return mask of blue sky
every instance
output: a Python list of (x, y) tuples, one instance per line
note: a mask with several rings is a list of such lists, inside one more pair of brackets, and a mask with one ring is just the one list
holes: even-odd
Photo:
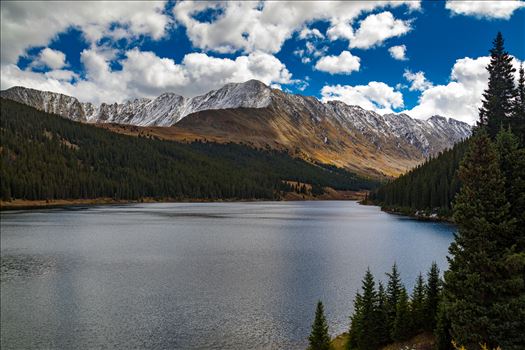
[(516, 65), (525, 58), (525, 3), (521, 1), (452, 1), (418, 1), (364, 2), (177, 2), (81, 2), (33, 3), (25, 2), (2, 2), (2, 36), (1, 89), (19, 85), (70, 94), (84, 101), (111, 102), (140, 97), (154, 97), (167, 90), (188, 96), (201, 94), (230, 82), (239, 82), (254, 78), (289, 92), (315, 96), (323, 100), (337, 99), (382, 113), (405, 112), (416, 118), (426, 118), (436, 113), (473, 123), (477, 116), (477, 110), (487, 77), (485, 69), (492, 40), (499, 30), (503, 33), (508, 51), (516, 57)]

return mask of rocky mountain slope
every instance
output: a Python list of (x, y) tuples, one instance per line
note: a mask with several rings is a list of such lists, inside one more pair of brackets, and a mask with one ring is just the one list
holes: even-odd
[(337, 101), (323, 103), (314, 97), (290, 94), (271, 88), (256, 80), (251, 80), (244, 83), (232, 83), (203, 95), (192, 98), (187, 98), (171, 93), (165, 93), (154, 99), (138, 99), (120, 104), (102, 104), (98, 106), (80, 102), (74, 97), (20, 87), (15, 87), (1, 92), (1, 96), (76, 121), (102, 124), (115, 131), (131, 134), (155, 135), (162, 138), (181, 140), (205, 139), (220, 142), (240, 142), (262, 147), (285, 149), (300, 157), (337, 165), (359, 173), (375, 176), (395, 176), (416, 165), (427, 157), (448, 148), (470, 135), (471, 129), (468, 124), (439, 116), (433, 116), (426, 120), (414, 119), (405, 114), (390, 114), (382, 115)]

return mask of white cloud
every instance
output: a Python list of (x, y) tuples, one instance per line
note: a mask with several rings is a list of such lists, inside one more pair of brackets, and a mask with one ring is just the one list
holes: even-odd
[(360, 58), (352, 55), (349, 51), (342, 51), (339, 56), (325, 56), (318, 60), (315, 66), (315, 69), (333, 74), (349, 74), (354, 71), (359, 71), (360, 67)]
[(478, 1), (473, 0), (465, 1), (454, 1), (448, 0), (445, 7), (455, 15), (461, 15), (474, 16), (479, 18), (496, 19), (509, 19), (516, 10), (525, 6), (525, 2), (518, 0), (509, 0), (501, 1), (503, 0), (493, 1), (486, 0)]
[(66, 57), (64, 53), (58, 50), (54, 50), (49, 48), (45, 48), (41, 50), (38, 56), (32, 63), (33, 66), (40, 67), (44, 66), (53, 69), (58, 69), (63, 68), (66, 64)]
[(306, 27), (300, 31), (298, 38), (299, 36), (299, 39), (307, 39), (311, 38), (324, 39), (324, 35), (316, 28), (310, 29)]
[(401, 60), (402, 61), (407, 60), (406, 53), (406, 45), (400, 45), (396, 46), (393, 46), (388, 49), (389, 52), (391, 56), (392, 57), (397, 60)]
[(350, 48), (358, 48), (367, 49), (381, 44), (386, 40), (393, 37), (397, 37), (405, 34), (412, 29), (409, 21), (395, 19), (391, 12), (385, 11), (385, 12), (370, 15), (360, 22), (360, 26), (350, 41)]
[(45, 73), (45, 74), (48, 78), (53, 79), (60, 81), (65, 81), (69, 82), (74, 79), (79, 79), (79, 75), (73, 72), (74, 71), (57, 69), (58, 70), (53, 70)]
[[(490, 57), (484, 56), (473, 59), (468, 57), (457, 60), (452, 69), (450, 77), (451, 82), (445, 85), (437, 85), (429, 88), (421, 93), (417, 106), (405, 112), (413, 117), (425, 119), (436, 114), (457, 119), (473, 125), (479, 118), (479, 109), (482, 103), (482, 94), (487, 87), (489, 74), (486, 68), (490, 61)], [(515, 58), (512, 63), (516, 69), (519, 65), (519, 61)], [(518, 75), (516, 72), (516, 80)]]
[[(285, 3), (276, 1), (261, 2), (257, 1), (199, 2), (178, 2), (173, 10), (177, 22), (185, 26), (189, 38), (194, 46), (206, 50), (227, 53), (235, 52), (240, 50), (245, 52), (260, 51), (274, 53), (280, 50), (285, 40), (291, 37), (295, 31), (299, 31), (307, 24), (317, 20), (330, 21), (330, 26), (328, 34), (332, 41), (338, 33), (340, 38), (349, 38), (333, 28), (339, 26), (341, 30), (361, 14), (373, 11), (380, 8), (405, 6), (412, 10), (419, 10), (421, 1), (393, 1), (322, 1), (318, 2), (310, 1), (289, 1)], [(210, 21), (200, 21), (194, 16), (209, 10), (214, 11), (218, 14)]]
[(349, 86), (349, 85), (339, 85), (324, 86), (321, 91), (322, 101), (325, 102), (332, 100), (339, 100), (351, 105), (357, 105), (365, 109), (373, 110), (379, 113), (391, 113), (393, 108), (399, 108), (403, 107), (403, 96), (400, 91), (395, 91), (392, 87), (382, 82), (371, 81), (366, 85)]
[(340, 39), (344, 39), (349, 40), (353, 39), (354, 35), (354, 31), (350, 23), (349, 23), (342, 21), (341, 22), (333, 23), (331, 27), (327, 29), (327, 34), (328, 38), (332, 41)]
[(33, 72), (19, 69), (16, 65), (2, 65), (1, 76), (1, 88), (5, 89), (17, 85), (67, 94), (77, 97), (82, 101), (101, 102), (113, 102), (138, 97), (155, 97), (166, 91), (174, 92), (186, 96), (195, 96), (219, 88), (228, 82), (243, 82), (254, 78), (268, 84), (301, 84), (301, 81), (294, 80), (284, 64), (272, 55), (260, 52), (255, 52), (232, 59), (211, 57), (203, 53), (192, 53), (185, 55), (180, 65), (170, 58), (162, 58), (151, 52), (147, 52), (136, 49), (128, 50), (119, 62), (122, 66), (121, 70), (115, 71), (110, 68), (111, 53), (88, 48), (81, 53), (81, 61), (85, 70), (86, 79), (81, 79), (73, 72), (66, 70), (56, 70), (46, 73)]
[(411, 83), (410, 87), (409, 88), (410, 91), (424, 91), (432, 87), (434, 85), (429, 81), (427, 80), (424, 74), (425, 73), (421, 71), (414, 73), (407, 69), (405, 69), (403, 76), (407, 81)]
[(91, 1), (79, 2), (45, 1), (38, 2), (22, 1), (2, 1), (0, 5), (1, 9), (1, 64), (15, 63), (20, 55), (24, 55), (26, 50), (31, 47), (46, 46), (57, 34), (66, 31), (69, 27), (74, 27), (82, 31), (85, 37), (92, 45), (103, 37), (130, 38), (145, 34), (155, 39), (159, 39), (164, 36), (166, 28), (170, 22), (169, 17), (161, 13), (165, 5), (165, 1), (147, 2), (111, 2)]

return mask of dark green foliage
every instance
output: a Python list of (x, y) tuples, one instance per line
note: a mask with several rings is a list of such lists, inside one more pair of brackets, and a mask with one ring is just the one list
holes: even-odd
[(373, 275), (368, 268), (362, 283), (362, 293), (356, 301), (356, 306), (352, 320), (350, 332), (353, 336), (350, 343), (351, 348), (362, 350), (372, 350), (377, 348), (379, 344), (378, 329), (379, 312), (378, 307), (378, 299)]
[(356, 190), (360, 188), (371, 188), (375, 183), (360, 178), (339, 168), (320, 164), (313, 164), (294, 158), (283, 152), (258, 150), (237, 144), (219, 144), (198, 142), (187, 144), (121, 135), (93, 126), (78, 123), (45, 113), (15, 102), (1, 99), (0, 134), (1, 138), (0, 197), (5, 200), (12, 199), (67, 199), (107, 197), (118, 199), (139, 199), (145, 197), (182, 199), (189, 198), (214, 199), (230, 198), (235, 199), (249, 199), (253, 198), (276, 199), (284, 192), (293, 190), (284, 180), (295, 181), (312, 184), (317, 194), (326, 186), (344, 190)]
[(387, 300), (386, 306), (387, 308), (388, 320), (389, 328), (392, 329), (396, 318), (397, 306), (401, 292), (404, 288), (401, 282), (401, 279), (397, 268), (397, 264), (394, 262), (391, 272), (386, 274), (388, 277), (386, 296)]
[(504, 40), (501, 33), (498, 33), (493, 42), (493, 47), (490, 51), (491, 55), (491, 61), (487, 69), (489, 73), (489, 78), (488, 87), (483, 94), (482, 108), (480, 110), (480, 119), (479, 124), (486, 127), (488, 133), (491, 137), (495, 137), (501, 126), (507, 127), (509, 124), (509, 120), (512, 116), (513, 105), (513, 99), (516, 94), (514, 83), (514, 75), (515, 69), (512, 65), (513, 58), (505, 51), (504, 44)]
[(408, 295), (404, 286), (400, 291), (396, 308), (396, 312), (394, 322), (391, 331), (391, 336), (392, 340), (397, 341), (401, 341), (406, 340), (412, 335), (411, 328), (411, 323), (409, 305)]
[(506, 321), (512, 312), (508, 307), (507, 293), (512, 284), (507, 275), (503, 252), (511, 246), (513, 227), (509, 213), (510, 207), (505, 197), (504, 179), (500, 169), (497, 151), (487, 134), (481, 129), (476, 132), (459, 172), (463, 185), (454, 203), (454, 219), (458, 226), (458, 232), (449, 249), (451, 255), (449, 259), (450, 269), (445, 273), (447, 313), (451, 321), (451, 336), (460, 344), (470, 348), (484, 342), (491, 347), (508, 344), (508, 339), (501, 338), (498, 329), (511, 327)]
[(330, 339), (328, 331), (328, 327), (326, 319), (324, 313), (324, 308), (322, 302), (318, 300), (314, 321), (312, 325), (312, 331), (309, 337), (309, 350), (328, 350), (330, 346)]
[(425, 312), (426, 292), (425, 294), (426, 286), (422, 274), (420, 273), (417, 279), (412, 293), (410, 305), (411, 306), (410, 311), (411, 330), (416, 333), (420, 332), (424, 329), (425, 325)]
[(379, 344), (384, 344), (389, 342), (390, 338), (390, 332), (388, 322), (387, 297), (385, 289), (381, 281), (378, 283), (377, 304), (377, 338)]
[(427, 274), (426, 295), (424, 306), (424, 314), (425, 322), (424, 326), (426, 330), (433, 331), (436, 327), (436, 316), (438, 313), (438, 308), (440, 301), (442, 298), (442, 282), (440, 278), (440, 273), (437, 264), (433, 262), (430, 269)]
[(450, 334), (451, 325), (450, 320), (447, 314), (445, 302), (440, 302), (438, 306), (437, 313), (435, 316), (436, 322), (436, 327), (434, 331), (434, 335), (436, 340), (436, 350), (452, 350), (452, 338)]
[[(389, 278), (386, 292), (381, 281), (376, 292), (373, 274), (368, 269), (362, 284), (362, 290), (356, 296), (354, 303), (354, 311), (351, 318), (348, 349), (377, 349), (393, 341), (404, 341), (424, 331), (433, 331), (427, 324), (428, 320), (432, 320), (431, 327), (436, 324), (438, 309), (441, 297), (441, 284), (437, 266), (434, 262), (428, 273), (429, 279), (426, 283), (421, 273), (418, 277), (410, 299), (401, 280), (395, 263), (391, 272), (386, 274)], [(449, 327), (444, 322), (449, 319), (444, 319), (443, 330), (448, 331)], [(433, 315), (427, 315), (430, 311)]]
[(522, 63), (519, 70), (519, 77), (516, 95), (515, 99), (514, 104), (513, 116), (511, 122), (511, 127), (513, 131), (517, 136), (522, 146), (525, 146), (525, 73)]
[(392, 208), (410, 213), (420, 210), (432, 211), (444, 216), (450, 215), (451, 209), (451, 201), (459, 190), (460, 186), (460, 182), (456, 174), (460, 162), (463, 157), (468, 146), (468, 141), (463, 141), (456, 144), (452, 149), (444, 151), (434, 158), (428, 160), (414, 169), (372, 192), (369, 197), (373, 202), (387, 208)]
[(513, 134), (510, 129), (501, 129), (496, 138), (496, 145), (499, 155), (500, 168), (505, 179), (505, 195), (510, 204), (510, 215), (516, 220), (515, 227), (515, 237), (518, 242), (518, 247), (522, 252), (525, 248), (525, 217), (525, 148), (520, 148), (518, 137)]

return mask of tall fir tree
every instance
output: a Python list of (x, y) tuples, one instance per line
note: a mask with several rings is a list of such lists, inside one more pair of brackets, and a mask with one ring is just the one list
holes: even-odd
[(383, 284), (380, 280), (378, 284), (377, 303), (377, 335), (379, 344), (387, 344), (390, 340), (390, 331), (388, 323), (387, 295)]
[(436, 317), (438, 313), (438, 308), (441, 298), (442, 282), (440, 278), (440, 274), (439, 269), (436, 263), (437, 262), (433, 262), (430, 269), (427, 273), (426, 295), (424, 308), (425, 324), (425, 329), (429, 331), (433, 331), (436, 326)]
[(514, 105), (512, 129), (517, 136), (522, 146), (525, 146), (525, 71), (522, 64), (520, 63), (518, 84), (516, 93), (516, 97), (514, 101)]
[(328, 331), (328, 327), (326, 319), (324, 313), (324, 308), (322, 302), (318, 301), (315, 315), (315, 319), (312, 325), (312, 329), (311, 333), (309, 337), (309, 350), (329, 350), (330, 346), (330, 339)]
[(509, 120), (512, 116), (513, 108), (512, 102), (516, 92), (514, 85), (514, 75), (515, 69), (512, 65), (513, 58), (505, 51), (503, 35), (499, 32), (493, 42), (493, 47), (490, 51), (491, 55), (491, 60), (487, 69), (489, 73), (489, 77), (488, 88), (484, 91), (483, 96), (482, 106), (480, 110), (480, 125), (486, 126), (488, 132), (491, 137), (495, 137), (501, 126), (508, 126)]
[(435, 349), (438, 350), (453, 350), (452, 342), (452, 338), (450, 334), (451, 324), (450, 320), (447, 313), (446, 303), (442, 300), (439, 304), (437, 310), (437, 314), (435, 315), (436, 325), (434, 330), (434, 334), (436, 342)]
[[(359, 306), (357, 317), (353, 317), (351, 327), (350, 333), (356, 338), (352, 340), (351, 345), (360, 350), (370, 350), (377, 349), (379, 344), (378, 331), (378, 322), (377, 295), (374, 278), (369, 269), (367, 269), (365, 276), (362, 282), (362, 294), (360, 295)], [(354, 319), (356, 322), (354, 325)]]
[(520, 146), (518, 137), (512, 132), (510, 128), (506, 129), (502, 128), (496, 137), (496, 146), (499, 154), (500, 168), (505, 179), (505, 194), (510, 206), (510, 214), (516, 221), (515, 227), (516, 231), (512, 238), (513, 242), (509, 242), (509, 247), (515, 243), (519, 243), (521, 250), (525, 249), (525, 234), (523, 229), (525, 226), (525, 148)]
[(449, 270), (445, 273), (447, 312), (451, 322), (451, 335), (460, 344), (470, 348), (486, 342), (490, 348), (509, 343), (495, 331), (508, 316), (508, 302), (506, 298), (507, 290), (513, 282), (508, 279), (503, 255), (508, 247), (508, 243), (513, 231), (513, 226), (509, 214), (509, 205), (505, 196), (504, 179), (500, 171), (498, 155), (494, 146), (484, 129), (476, 131), (459, 171), (459, 176), (463, 184), (454, 204), (454, 219), (458, 227), (458, 231), (450, 247)]
[(522, 331), (525, 324), (525, 207), (525, 148), (520, 148), (518, 137), (513, 134), (510, 129), (501, 129), (496, 138), (496, 146), (498, 150), (500, 162), (500, 167), (505, 178), (505, 193), (510, 205), (510, 215), (515, 221), (514, 230), (507, 243), (507, 249), (503, 251), (503, 261), (509, 281), (508, 287), (505, 291), (506, 302), (501, 305), (507, 308), (507, 315), (494, 330), (498, 338), (506, 339), (502, 345), (506, 348), (515, 349), (525, 345), (525, 332)]
[(396, 313), (392, 329), (391, 330), (391, 336), (392, 340), (397, 341), (402, 341), (406, 340), (410, 337), (411, 333), (411, 324), (408, 295), (404, 287), (400, 289), (400, 291), (396, 308)]
[(419, 332), (423, 330), (425, 326), (425, 315), (426, 287), (423, 276), (421, 273), (418, 276), (412, 293), (410, 305), (410, 312), (411, 328), (412, 332)]
[(386, 305), (388, 316), (388, 321), (389, 329), (392, 329), (396, 316), (396, 310), (399, 299), (399, 296), (403, 287), (396, 263), (394, 263), (391, 272), (385, 274), (388, 276), (387, 289), (386, 293), (387, 297), (387, 305)]

